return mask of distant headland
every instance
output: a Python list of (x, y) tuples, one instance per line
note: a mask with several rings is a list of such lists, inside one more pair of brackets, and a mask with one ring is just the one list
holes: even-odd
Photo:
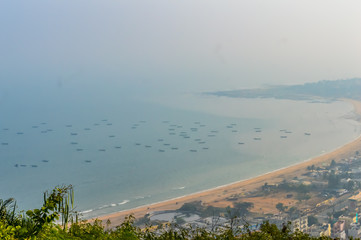
[(313, 83), (306, 83), (302, 85), (285, 85), (271, 86), (263, 88), (246, 89), (223, 91), (209, 92), (203, 93), (210, 95), (223, 96), (237, 98), (272, 98), (279, 99), (298, 100), (302, 100), (315, 101), (316, 98), (322, 98), (327, 100), (331, 100), (346, 98), (356, 100), (361, 100), (361, 78), (352, 78), (354, 79), (338, 80), (324, 80)]

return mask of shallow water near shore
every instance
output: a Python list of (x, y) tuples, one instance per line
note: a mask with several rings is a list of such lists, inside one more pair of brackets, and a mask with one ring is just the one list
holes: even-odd
[(359, 136), (361, 132), (361, 125), (353, 119), (353, 108), (351, 104), (339, 101), (329, 102), (315, 102), (263, 99), (231, 99), (192, 94), (178, 96), (167, 100), (159, 98), (148, 101), (113, 96), (108, 98), (82, 101), (81, 95), (76, 97), (57, 96), (57, 100), (47, 104), (43, 95), (22, 103), (14, 98), (1, 103), (0, 156), (2, 164), (0, 171), (0, 198), (15, 197), (21, 209), (36, 208), (42, 203), (42, 192), (60, 184), (70, 184), (74, 186), (77, 209), (87, 218), (127, 209), (189, 194), (252, 177), (297, 163), (337, 148)]

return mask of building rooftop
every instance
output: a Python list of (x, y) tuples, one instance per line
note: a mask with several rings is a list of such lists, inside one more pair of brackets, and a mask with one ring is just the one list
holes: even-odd
[(361, 201), (361, 192), (359, 193), (358, 194), (353, 196), (349, 198), (349, 200), (354, 201)]

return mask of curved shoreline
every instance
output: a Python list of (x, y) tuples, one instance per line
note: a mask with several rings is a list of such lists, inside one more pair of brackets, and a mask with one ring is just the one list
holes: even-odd
[[(205, 204), (212, 205), (220, 201), (227, 202), (225, 199), (230, 195), (253, 191), (260, 187), (266, 182), (269, 184), (280, 182), (285, 179), (292, 179), (293, 177), (302, 175), (306, 170), (307, 166), (312, 165), (318, 166), (321, 164), (331, 162), (333, 159), (337, 161), (354, 155), (355, 151), (361, 150), (361, 135), (355, 139), (329, 152), (307, 159), (302, 162), (278, 169), (269, 172), (261, 175), (223, 185), (213, 188), (190, 194), (150, 204), (141, 206), (131, 209), (117, 212), (97, 217), (101, 220), (110, 220), (113, 225), (118, 225), (127, 216), (131, 214), (137, 218), (143, 217), (145, 214), (158, 211), (171, 210), (175, 210), (181, 207), (184, 203), (194, 201), (201, 201)], [(347, 99), (341, 99), (353, 104), (354, 110), (355, 113), (361, 116), (361, 102), (359, 101)]]

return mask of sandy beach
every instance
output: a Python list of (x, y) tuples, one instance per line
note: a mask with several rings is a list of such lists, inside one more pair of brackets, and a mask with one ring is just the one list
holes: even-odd
[[(226, 206), (233, 204), (225, 199), (233, 194), (243, 194), (247, 192), (254, 191), (265, 183), (272, 184), (280, 182), (284, 180), (291, 179), (296, 176), (298, 177), (305, 173), (308, 166), (312, 165), (319, 166), (325, 163), (329, 163), (333, 160), (338, 161), (342, 159), (350, 157), (354, 155), (356, 151), (361, 151), (361, 136), (356, 139), (332, 151), (303, 162), (256, 177), (249, 179), (211, 189), (197, 193), (173, 199), (136, 208), (98, 217), (101, 220), (109, 220), (112, 222), (112, 226), (120, 224), (124, 219), (124, 217), (131, 214), (137, 218), (142, 218), (145, 214), (158, 211), (169, 210), (174, 210), (180, 208), (185, 203), (195, 201), (202, 201), (204, 205)], [(358, 115), (357, 120), (360, 121), (361, 111), (361, 102), (347, 99), (345, 101), (352, 103), (356, 114)]]

